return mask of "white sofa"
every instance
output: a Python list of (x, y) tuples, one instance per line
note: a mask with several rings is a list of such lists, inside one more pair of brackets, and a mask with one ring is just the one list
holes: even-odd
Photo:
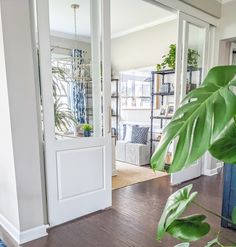
[(132, 143), (120, 140), (121, 141), (117, 141), (116, 146), (116, 160), (132, 164), (140, 166), (150, 164), (150, 144), (144, 144)]

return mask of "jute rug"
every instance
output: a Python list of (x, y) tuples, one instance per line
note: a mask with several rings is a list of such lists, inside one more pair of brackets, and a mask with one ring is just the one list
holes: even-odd
[(167, 175), (167, 173), (162, 172), (158, 172), (154, 173), (152, 169), (148, 166), (138, 166), (116, 161), (116, 168), (118, 172), (118, 175), (113, 177), (112, 180), (112, 188), (115, 189), (121, 188), (127, 186), (141, 182), (153, 179)]

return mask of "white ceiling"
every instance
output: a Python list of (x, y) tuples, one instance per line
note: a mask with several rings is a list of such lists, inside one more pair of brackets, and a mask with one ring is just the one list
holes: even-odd
[[(113, 37), (117, 37), (149, 27), (153, 26), (166, 21), (173, 19), (173, 13), (170, 12), (145, 2), (141, 0), (111, 0), (111, 32)], [(89, 15), (90, 11), (90, 0), (49, 0), (50, 16), (50, 26), (52, 31), (54, 35), (63, 36), (74, 35), (74, 18), (73, 11), (70, 5), (76, 3), (80, 5), (80, 8), (78, 12), (78, 32), (80, 36), (85, 37), (90, 37), (90, 19)]]

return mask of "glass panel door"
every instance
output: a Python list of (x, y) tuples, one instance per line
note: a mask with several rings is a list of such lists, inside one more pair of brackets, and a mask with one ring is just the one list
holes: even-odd
[[(196, 88), (201, 84), (204, 77), (208, 69), (209, 60), (208, 56), (209, 30), (209, 24), (195, 18), (179, 12), (178, 21), (178, 36), (176, 70), (176, 100), (175, 98), (176, 109), (187, 93)], [(202, 159), (199, 160), (190, 166), (190, 167), (183, 170), (175, 173), (171, 175), (171, 184), (178, 184), (191, 179), (198, 177), (202, 174)]]
[(78, 5), (74, 5), (72, 1), (40, 0), (37, 3), (38, 34), (40, 69), (40, 75), (42, 90), (44, 135), (47, 190), (48, 220), (51, 227), (79, 217), (111, 206), (111, 171), (112, 167), (111, 150), (111, 85), (110, 42), (110, 0), (80, 0)]

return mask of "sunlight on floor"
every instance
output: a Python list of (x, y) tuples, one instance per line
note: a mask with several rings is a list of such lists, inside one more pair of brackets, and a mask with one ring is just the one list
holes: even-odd
[(116, 168), (118, 172), (118, 175), (113, 177), (112, 180), (112, 188), (115, 189), (121, 188), (130, 185), (149, 180), (164, 176), (168, 175), (167, 174), (163, 172), (158, 172), (154, 173), (152, 169), (148, 166), (140, 166), (132, 165), (127, 163), (116, 161)]

